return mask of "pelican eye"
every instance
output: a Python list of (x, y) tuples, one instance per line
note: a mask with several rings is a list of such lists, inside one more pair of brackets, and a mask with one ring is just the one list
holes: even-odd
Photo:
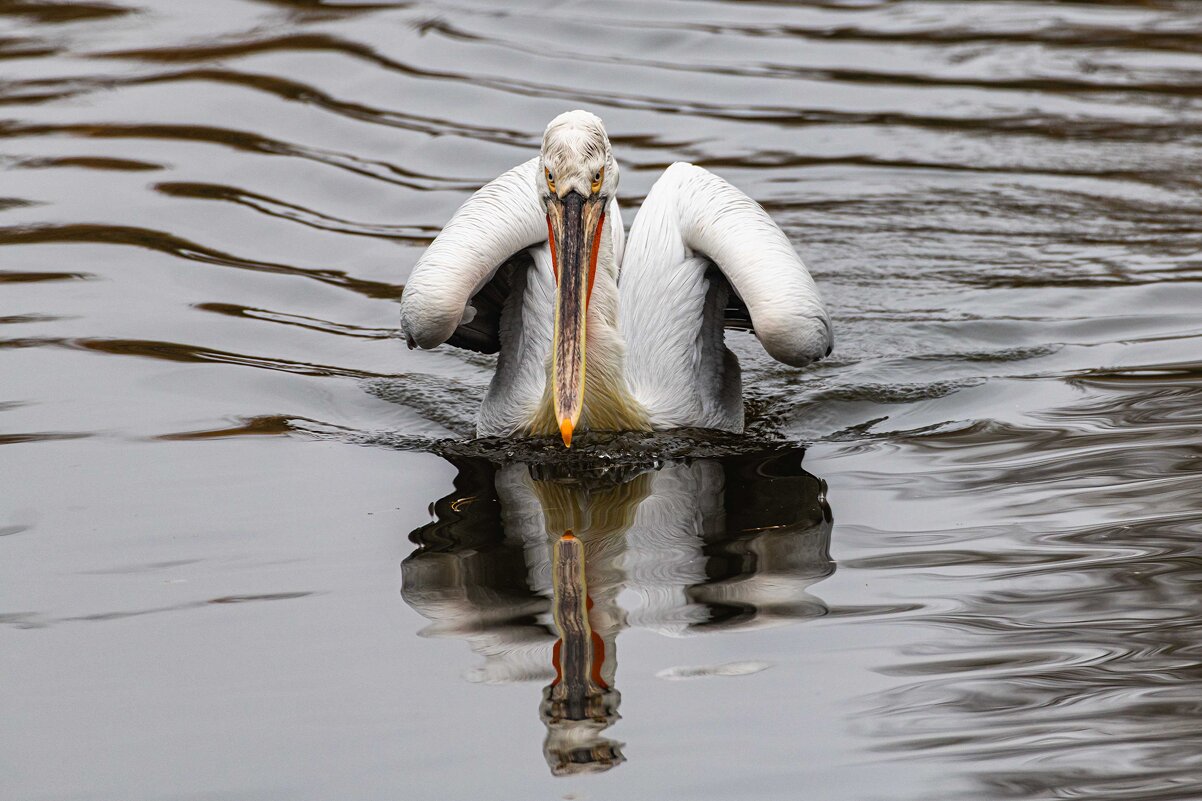
[(598, 193), (601, 187), (604, 175), (604, 168), (597, 171), (593, 177), (592, 181), (591, 190), (594, 193)]
[(556, 192), (554, 177), (550, 170), (545, 170), (545, 174), (547, 185), (551, 192)]

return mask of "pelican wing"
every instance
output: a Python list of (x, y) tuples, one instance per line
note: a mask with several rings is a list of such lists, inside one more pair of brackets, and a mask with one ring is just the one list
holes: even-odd
[(829, 355), (834, 342), (830, 319), (812, 277), (783, 232), (759, 204), (731, 184), (703, 168), (685, 163), (674, 163), (654, 185), (632, 227), (623, 268), (623, 281), (643, 279), (630, 273), (678, 269), (686, 261), (701, 255), (717, 266), (735, 293), (726, 307), (726, 322), (732, 327), (746, 327), (747, 321), (769, 354), (785, 364), (801, 367)]
[(411, 347), (433, 348), (445, 342), (476, 350), (495, 351), (498, 346), (497, 329), (500, 309), (509, 285), (510, 270), (499, 270), (517, 254), (547, 239), (546, 217), (536, 190), (537, 157), (504, 173), (477, 191), (464, 203), (417, 262), (404, 289), (400, 312), (402, 329)]

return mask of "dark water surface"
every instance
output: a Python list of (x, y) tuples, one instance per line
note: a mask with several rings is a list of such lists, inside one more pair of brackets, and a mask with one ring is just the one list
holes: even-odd
[[(513, 3), (284, 0), (0, 0), (0, 797), (7, 799), (1202, 799), (1202, 59), (1202, 5), (1182, 2)], [(676, 437), (594, 445), (568, 464), (544, 447), (437, 445), (467, 435), (491, 362), (453, 349), (410, 353), (396, 339), (397, 300), (416, 257), (471, 189), (532, 154), (549, 117), (581, 105), (603, 116), (616, 146), (628, 216), (665, 165), (688, 159), (725, 175), (772, 211), (811, 266), (837, 321), (836, 353), (808, 372), (779, 367), (737, 333), (755, 434), (809, 446), (769, 448)]]

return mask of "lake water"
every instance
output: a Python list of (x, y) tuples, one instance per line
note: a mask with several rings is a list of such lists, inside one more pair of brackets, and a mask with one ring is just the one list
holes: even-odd
[[(0, 789), (3, 799), (949, 799), (1202, 799), (1202, 224), (1202, 7), (1186, 2), (531, 2), (347, 0), (15, 0), (0, 3)], [(492, 362), (451, 348), (409, 352), (396, 337), (398, 298), (420, 252), (472, 189), (535, 152), (547, 119), (578, 106), (603, 116), (621, 164), (626, 223), (663, 167), (684, 159), (715, 170), (765, 204), (808, 262), (834, 314), (835, 354), (804, 372), (773, 364), (744, 332), (730, 335), (744, 365), (750, 435), (595, 438), (564, 454), (548, 444), (465, 444)]]

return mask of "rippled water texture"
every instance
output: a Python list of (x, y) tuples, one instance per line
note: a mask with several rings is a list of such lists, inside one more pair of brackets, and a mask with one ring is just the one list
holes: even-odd
[[(0, 794), (9, 799), (1081, 799), (1202, 799), (1202, 512), (1202, 148), (1202, 7), (1184, 2), (513, 3), (286, 0), (0, 0)], [(807, 372), (771, 364), (745, 332), (731, 335), (744, 365), (753, 437), (729, 440), (687, 434), (584, 442), (569, 460), (547, 444), (465, 443), (492, 362), (454, 349), (411, 353), (396, 339), (397, 301), (418, 254), (474, 187), (533, 154), (548, 118), (581, 105), (605, 118), (620, 162), (627, 216), (666, 164), (687, 159), (719, 172), (767, 206), (808, 261), (834, 312), (835, 354)]]

